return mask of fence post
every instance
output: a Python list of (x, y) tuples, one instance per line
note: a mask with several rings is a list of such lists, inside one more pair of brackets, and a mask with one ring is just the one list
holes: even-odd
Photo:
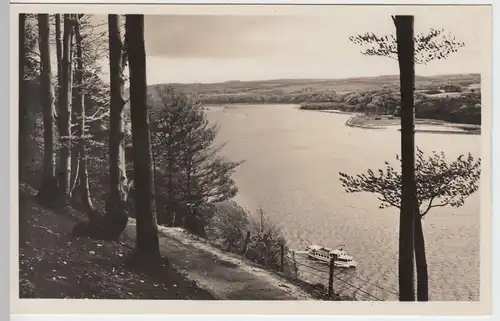
[(243, 247), (242, 251), (242, 255), (245, 256), (247, 251), (248, 244), (250, 239), (250, 231), (247, 231), (246, 236)]
[(329, 274), (328, 293), (328, 297), (330, 300), (333, 294), (333, 283), (334, 267), (334, 263), (336, 259), (337, 256), (336, 255), (332, 255), (334, 256), (330, 258), (329, 270)]
[(281, 258), (280, 256), (281, 261), (280, 268), (280, 272), (284, 272), (284, 254), (285, 256), (284, 249), (284, 245), (282, 242), (280, 245), (280, 252)]

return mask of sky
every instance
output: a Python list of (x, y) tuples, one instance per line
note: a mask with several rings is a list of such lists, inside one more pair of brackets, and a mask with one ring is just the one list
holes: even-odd
[[(149, 84), (176, 82), (220, 82), (232, 80), (257, 80), (287, 78), (347, 78), (399, 74), (397, 61), (389, 58), (363, 56), (360, 52), (361, 48), (349, 41), (349, 36), (369, 31), (379, 35), (396, 34), (389, 9), (370, 10), (366, 7), (342, 7), (327, 15), (179, 15), (145, 15), (145, 34), (147, 61), (147, 78)], [(416, 74), (421, 75), (430, 75), (481, 72), (481, 60), (488, 55), (484, 45), (486, 36), (479, 28), (489, 16), (473, 7), (420, 7), (415, 7), (415, 33), (426, 33), (432, 28), (443, 28), (465, 43), (465, 47), (447, 59), (416, 66)]]

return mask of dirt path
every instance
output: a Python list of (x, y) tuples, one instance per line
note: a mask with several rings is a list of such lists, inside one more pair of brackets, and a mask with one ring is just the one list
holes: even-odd
[[(295, 285), (270, 272), (254, 266), (233, 255), (219, 250), (188, 234), (181, 229), (160, 227), (160, 250), (168, 259), (175, 269), (184, 274), (201, 288), (210, 292), (219, 299), (234, 300), (303, 300), (312, 299), (311, 296)], [(125, 232), (129, 238), (135, 239), (135, 226), (132, 222), (127, 228)]]

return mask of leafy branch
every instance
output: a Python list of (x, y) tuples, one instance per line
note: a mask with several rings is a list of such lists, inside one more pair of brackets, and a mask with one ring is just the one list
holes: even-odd
[[(451, 54), (456, 52), (461, 48), (465, 46), (465, 43), (456, 39), (451, 33), (446, 33), (444, 29), (436, 29), (432, 28), (427, 34), (419, 34), (414, 37), (415, 45), (415, 63), (422, 64), (426, 64), (436, 59), (445, 59)], [(354, 36), (350, 36), (349, 40), (353, 43), (362, 47), (361, 54), (368, 56), (379, 56), (386, 57), (397, 60), (397, 48), (396, 37), (393, 35), (378, 36), (370, 32)]]
[[(475, 159), (470, 153), (466, 156), (462, 155), (449, 164), (446, 160), (445, 154), (434, 152), (426, 158), (423, 152), (417, 147), (415, 174), (417, 189), (417, 198), (421, 217), (425, 216), (432, 208), (449, 206), (458, 207), (463, 205), (466, 198), (478, 190), (481, 168), (481, 158)], [(381, 202), (379, 208), (393, 207), (401, 208), (402, 178), (401, 173), (396, 171), (386, 160), (384, 168), (376, 171), (369, 169), (364, 173), (353, 176), (340, 172), (340, 180), (347, 193), (367, 192), (378, 194), (377, 198)], [(395, 158), (400, 161), (399, 154)]]

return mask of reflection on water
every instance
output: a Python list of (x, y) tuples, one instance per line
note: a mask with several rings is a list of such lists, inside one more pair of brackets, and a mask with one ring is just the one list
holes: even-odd
[[(391, 130), (365, 130), (343, 126), (349, 116), (340, 114), (302, 111), (292, 106), (246, 106), (233, 108), (209, 108), (208, 113), (210, 119), (218, 122), (220, 126), (219, 141), (228, 143), (223, 152), (232, 159), (246, 161), (237, 171), (235, 178), (240, 191), (236, 200), (249, 209), (263, 208), (267, 214), (283, 227), (292, 248), (302, 249), (311, 242), (333, 247), (341, 243), (346, 243), (349, 251), (359, 263), (357, 270), (347, 272), (354, 275), (348, 281), (380, 298), (391, 300), (396, 299), (394, 295), (362, 281), (358, 277), (392, 291), (397, 291), (398, 210), (392, 209), (378, 210), (378, 201), (373, 194), (346, 194), (337, 178), (340, 171), (355, 175), (369, 168), (376, 169), (383, 166), (386, 159), (396, 165), (395, 155), (400, 152), (400, 132)], [(480, 198), (477, 192), (460, 208), (437, 208), (432, 210), (423, 221), (426, 240), (430, 280), (430, 296), (432, 300), (479, 300), (479, 250)], [(416, 143), (424, 152), (443, 151), (451, 158), (470, 152), (476, 157), (480, 157), (480, 135), (447, 135), (417, 133)]]

